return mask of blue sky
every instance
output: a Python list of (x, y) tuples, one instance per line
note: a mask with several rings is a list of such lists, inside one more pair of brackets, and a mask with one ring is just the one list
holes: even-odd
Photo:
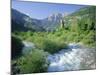
[(28, 15), (29, 16), (33, 18), (40, 19), (46, 18), (47, 17), (52, 14), (59, 13), (65, 13), (69, 14), (77, 10), (82, 7), (84, 7), (84, 5), (78, 5), (66, 4), (62, 4), (48, 3), (43, 3), (35, 2), (31, 2), (17, 1), (13, 0), (12, 3), (12, 8), (13, 8), (23, 13)]

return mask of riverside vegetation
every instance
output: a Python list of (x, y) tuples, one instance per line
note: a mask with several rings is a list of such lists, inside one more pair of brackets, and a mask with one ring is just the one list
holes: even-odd
[[(63, 19), (61, 19), (59, 24), (58, 25), (55, 30), (45, 30), (41, 31), (31, 30), (32, 29), (25, 31), (21, 31), (15, 30), (17, 31), (12, 31), (12, 65), (12, 74), (21, 73), (36, 73), (47, 72), (47, 70), (49, 63), (46, 58), (49, 54), (53, 54), (58, 52), (62, 49), (67, 49), (67, 45), (74, 42), (77, 43), (84, 43), (82, 44), (90, 48), (95, 48), (96, 44), (96, 31), (95, 10), (95, 6), (91, 6), (89, 7), (81, 8), (81, 9), (67, 16), (64, 16)], [(32, 52), (27, 54), (28, 55), (23, 55), (22, 53), (22, 49), (24, 45), (23, 45), (22, 41), (28, 41), (34, 44), (35, 46), (36, 47), (32, 49)], [(15, 23), (16, 25), (18, 24), (16, 23)]]

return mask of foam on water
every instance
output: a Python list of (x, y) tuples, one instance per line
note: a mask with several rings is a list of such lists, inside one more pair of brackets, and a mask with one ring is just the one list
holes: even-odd
[(24, 46), (22, 50), (22, 53), (25, 54), (32, 52), (32, 49), (36, 47), (35, 46), (34, 43), (29, 42), (25, 41), (23, 41)]
[(75, 70), (84, 69), (91, 69), (95, 68), (95, 49), (82, 48), (81, 45), (73, 43), (69, 44), (69, 52), (68, 49), (63, 49), (59, 52), (52, 55), (49, 55), (48, 58), (47, 58), (50, 63), (48, 68), (48, 72), (63, 71)]
[[(95, 53), (96, 55), (95, 48), (89, 48), (83, 47), (81, 44), (71, 43), (69, 44), (67, 49), (63, 49), (57, 53), (56, 53), (52, 55), (48, 55), (47, 60), (50, 64), (49, 64), (48, 68), (48, 72), (67, 71), (73, 70), (88, 69), (95, 69), (96, 60), (95, 59), (95, 55), (96, 57)], [(28, 42), (27, 41), (23, 41), (24, 46), (22, 52), (23, 50), (23, 54), (26, 54), (32, 52), (32, 49), (35, 48), (35, 47), (34, 43)]]

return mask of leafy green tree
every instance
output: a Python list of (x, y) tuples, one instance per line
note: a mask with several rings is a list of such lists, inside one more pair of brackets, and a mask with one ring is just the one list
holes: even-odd
[(12, 59), (17, 57), (21, 55), (23, 46), (22, 40), (14, 36), (11, 36), (11, 55)]
[[(15, 74), (19, 73), (22, 74), (31, 73), (35, 73), (46, 72), (47, 71), (48, 63), (46, 59), (47, 53), (42, 50), (34, 49), (33, 48), (33, 52), (25, 56), (23, 56), (16, 61), (16, 65), (14, 66), (15, 68)], [(16, 69), (16, 67), (17, 67), (17, 68)]]

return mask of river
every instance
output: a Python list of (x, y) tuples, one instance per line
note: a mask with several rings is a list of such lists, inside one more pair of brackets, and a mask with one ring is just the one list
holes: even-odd
[[(66, 71), (81, 70), (95, 69), (96, 65), (95, 66), (96, 62), (96, 58), (95, 55), (96, 57), (96, 52), (95, 48), (88, 48), (80, 44), (75, 43), (71, 43), (69, 44), (67, 49), (63, 49), (60, 51), (56, 53), (51, 55), (50, 53), (47, 57), (47, 59), (49, 63), (48, 70), (46, 71), (51, 72), (55, 72)], [(32, 49), (30, 48), (35, 48), (34, 44), (29, 42), (23, 42), (25, 46), (23, 50), (23, 52), (24, 54), (31, 51)]]
[(71, 43), (67, 46), (70, 48), (67, 49), (63, 49), (59, 52), (52, 55), (50, 55), (48, 56), (48, 60), (50, 63), (49, 67), (48, 68), (49, 73), (50, 72), (65, 71), (75, 70), (79, 70), (82, 69), (80, 70), (85, 69), (83, 70), (88, 69), (95, 69), (95, 49), (94, 48), (90, 49), (91, 48), (86, 48), (82, 46), (80, 44), (72, 43)]

